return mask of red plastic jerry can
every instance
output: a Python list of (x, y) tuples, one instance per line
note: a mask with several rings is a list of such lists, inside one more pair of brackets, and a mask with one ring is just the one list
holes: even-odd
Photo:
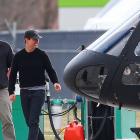
[(79, 125), (77, 121), (73, 121), (72, 123), (68, 124), (66, 128), (65, 129), (64, 136), (64, 140), (85, 140), (84, 135), (84, 129), (82, 125), (80, 123)]

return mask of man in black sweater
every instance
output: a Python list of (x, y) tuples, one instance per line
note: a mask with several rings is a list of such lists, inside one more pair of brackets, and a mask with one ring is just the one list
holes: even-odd
[(8, 87), (8, 77), (11, 65), (12, 60), (14, 55), (13, 54), (12, 50), (10, 46), (7, 42), (1, 41), (0, 42), (0, 120), (2, 123), (2, 128), (3, 136), (4, 140), (14, 140), (16, 139), (15, 136), (14, 126), (12, 121), (12, 117), (11, 102), (12, 101), (8, 100), (14, 97), (10, 96), (10, 98), (9, 98)]
[(57, 76), (46, 53), (38, 48), (40, 35), (34, 30), (29, 30), (25, 32), (24, 38), (25, 44), (25, 48), (18, 52), (15, 56), (13, 60), (11, 71), (9, 79), (9, 86), (8, 90), (10, 95), (13, 96), (13, 100), (15, 99), (15, 95), (14, 93), (15, 89), (15, 85), (17, 76), (17, 72), (19, 72), (19, 76), (20, 90), (21, 103), (25, 119), (27, 124), (29, 128), (29, 131), (28, 140), (44, 140), (44, 137), (42, 133), (39, 128), (39, 116), (41, 112), (41, 109), (45, 99), (45, 86), (46, 80), (45, 73), (46, 71), (50, 79), (54, 86), (54, 89), (59, 92), (61, 89), (61, 85), (59, 84)]

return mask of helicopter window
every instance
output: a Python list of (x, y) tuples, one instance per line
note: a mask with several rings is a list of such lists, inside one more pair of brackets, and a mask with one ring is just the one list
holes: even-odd
[(136, 56), (140, 56), (140, 43), (139, 41), (138, 45), (137, 45), (135, 50), (134, 53)]
[(76, 85), (79, 90), (85, 94), (88, 94), (86, 95), (91, 96), (95, 98), (99, 98), (100, 92), (105, 79), (107, 75), (107, 69), (103, 66), (88, 66), (90, 67), (86, 67), (79, 71), (76, 77)]
[(121, 39), (119, 40), (115, 43), (114, 43), (113, 47), (108, 50), (107, 53), (107, 54), (115, 56), (119, 56), (124, 48), (126, 44), (132, 33), (133, 32), (128, 32), (130, 33), (126, 35)]
[(122, 83), (126, 85), (140, 85), (140, 64), (136, 63), (132, 64), (131, 64), (126, 67), (125, 67), (122, 78)]
[(108, 37), (104, 39), (104, 37), (102, 40), (102, 38), (92, 43), (87, 49), (90, 49), (96, 52), (102, 53), (114, 56), (118, 56), (120, 55), (128, 40), (132, 34), (133, 30), (133, 28), (127, 31), (122, 31), (118, 32), (114, 35)]

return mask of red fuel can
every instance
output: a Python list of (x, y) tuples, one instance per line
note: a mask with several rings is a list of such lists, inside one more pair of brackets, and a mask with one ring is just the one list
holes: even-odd
[(84, 129), (82, 125), (80, 123), (79, 125), (77, 121), (73, 121), (72, 123), (68, 124), (65, 130), (64, 135), (64, 140), (85, 140), (84, 135)]

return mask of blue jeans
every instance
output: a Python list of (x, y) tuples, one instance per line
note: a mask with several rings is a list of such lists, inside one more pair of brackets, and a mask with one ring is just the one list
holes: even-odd
[(45, 100), (45, 90), (33, 90), (21, 89), (20, 91), (21, 103), (24, 116), (28, 127), (29, 127), (29, 131), (28, 140), (45, 140), (44, 137), (44, 136), (41, 131), (39, 127), (39, 117), (41, 113), (41, 110)]

